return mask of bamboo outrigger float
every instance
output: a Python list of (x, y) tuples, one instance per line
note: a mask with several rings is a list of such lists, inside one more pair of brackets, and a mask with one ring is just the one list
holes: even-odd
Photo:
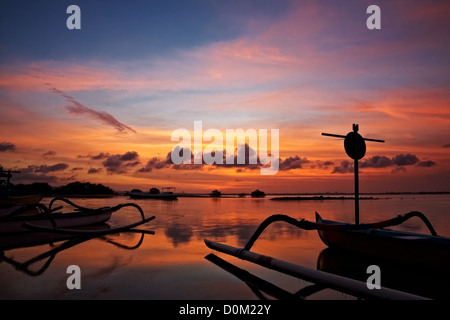
[[(420, 297), (389, 289), (381, 290), (368, 290), (365, 283), (355, 283), (356, 280), (336, 276), (323, 271), (309, 269), (255, 253), (250, 251), (254, 243), (264, 230), (273, 222), (282, 221), (306, 230), (317, 230), (321, 239), (329, 248), (344, 252), (349, 252), (403, 264), (407, 266), (424, 267), (447, 272), (450, 268), (450, 238), (438, 236), (430, 222), (423, 213), (415, 211), (387, 220), (376, 223), (366, 224), (359, 224), (359, 190), (358, 161), (364, 157), (366, 150), (365, 141), (384, 142), (384, 140), (362, 138), (358, 133), (358, 125), (353, 124), (353, 131), (346, 136), (323, 133), (323, 135), (344, 138), (344, 145), (347, 155), (354, 160), (355, 194), (355, 224), (324, 220), (316, 211), (316, 221), (298, 220), (285, 215), (272, 215), (263, 221), (243, 248), (236, 248), (207, 240), (204, 241), (208, 247), (258, 264), (271, 269), (318, 283), (363, 297), (385, 298), (392, 299), (420, 299)], [(423, 220), (431, 235), (416, 233), (390, 230), (386, 228), (400, 224), (413, 217)]]

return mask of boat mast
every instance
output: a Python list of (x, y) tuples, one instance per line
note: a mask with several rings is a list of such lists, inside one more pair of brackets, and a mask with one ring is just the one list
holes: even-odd
[(3, 170), (3, 167), (0, 167), (0, 177), (2, 178), (6, 178), (6, 180), (4, 180), (5, 186), (5, 196), (4, 194), (5, 199), (7, 199), (9, 195), (10, 187), (10, 180), (12, 176), (12, 173), (20, 173), (20, 171), (13, 171), (9, 169), (8, 171)]
[(322, 133), (322, 135), (327, 136), (342, 138), (344, 138), (344, 148), (348, 156), (354, 160), (354, 176), (355, 198), (355, 225), (358, 226), (359, 224), (359, 171), (358, 160), (362, 159), (365, 155), (366, 149), (365, 141), (379, 142), (384, 143), (384, 140), (364, 138), (358, 133), (359, 128), (359, 124), (353, 124), (353, 131), (349, 132), (346, 136), (326, 133)]

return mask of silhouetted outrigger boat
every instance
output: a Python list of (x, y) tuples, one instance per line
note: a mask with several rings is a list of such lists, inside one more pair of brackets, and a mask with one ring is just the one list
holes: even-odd
[[(415, 211), (387, 220), (376, 223), (366, 224), (359, 224), (358, 160), (363, 158), (366, 150), (365, 141), (384, 142), (383, 140), (371, 139), (365, 139), (357, 133), (359, 125), (353, 125), (353, 131), (344, 136), (324, 133), (323, 135), (345, 138), (344, 143), (345, 151), (354, 161), (355, 189), (355, 224), (322, 219), (317, 212), (315, 223), (304, 219), (298, 220), (285, 215), (272, 215), (262, 222), (248, 242), (243, 248), (236, 248), (207, 240), (204, 241), (208, 247), (261, 265), (288, 274), (328, 286), (354, 292), (361, 296), (369, 296), (382, 298), (413, 299), (418, 298), (393, 291), (389, 291), (381, 295), (379, 290), (367, 290), (364, 283), (355, 284), (353, 279), (348, 279), (341, 277), (336, 278), (328, 273), (297, 266), (274, 258), (261, 255), (250, 251), (254, 243), (268, 225), (274, 222), (282, 221), (306, 230), (317, 230), (321, 239), (328, 247), (344, 252), (348, 252), (400, 263), (406, 266), (419, 267), (425, 267), (432, 272), (436, 270), (441, 271), (450, 269), (450, 238), (438, 236), (430, 222), (423, 213)], [(425, 234), (391, 230), (385, 228), (398, 225), (413, 217), (418, 217), (424, 222), (430, 231), (430, 235)]]
[[(37, 213), (30, 213), (30, 206), (25, 206), (17, 208), (4, 212), (0, 216), (0, 250), (18, 247), (33, 245), (44, 242), (61, 240), (71, 236), (87, 236), (92, 235), (99, 236), (105, 234), (127, 230), (148, 222), (154, 219), (154, 216), (146, 218), (142, 210), (138, 205), (131, 203), (119, 204), (113, 207), (87, 208), (77, 205), (69, 200), (64, 198), (53, 198), (48, 207), (40, 203), (32, 205), (33, 208), (38, 208)], [(112, 228), (105, 224), (111, 217), (113, 213), (125, 207), (134, 207), (140, 212), (141, 219), (134, 223), (118, 227)], [(59, 212), (62, 206), (54, 208), (51, 207), (57, 201), (63, 201), (76, 209), (70, 212)]]

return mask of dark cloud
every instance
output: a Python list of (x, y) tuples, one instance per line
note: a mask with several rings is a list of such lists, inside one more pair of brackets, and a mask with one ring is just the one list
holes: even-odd
[(413, 165), (419, 162), (419, 160), (416, 155), (410, 154), (399, 154), (392, 158), (392, 161), (394, 165), (403, 166), (409, 165)]
[(417, 166), (420, 167), (431, 167), (436, 165), (437, 164), (433, 161), (431, 160), (427, 160), (425, 161), (421, 161), (417, 163)]
[(122, 161), (128, 161), (137, 160), (139, 157), (138, 153), (134, 151), (130, 151), (132, 152), (126, 152), (125, 154), (121, 155), (117, 155), (115, 156), (119, 156), (119, 160)]
[(102, 152), (97, 155), (91, 156), (86, 156), (89, 158), (93, 160), (100, 160), (108, 158), (111, 155), (108, 153), (104, 153)]
[(57, 164), (49, 166), (45, 165), (35, 166), (30, 166), (26, 169), (30, 170), (30, 169), (34, 172), (46, 173), (58, 171), (62, 171), (68, 168), (69, 166), (68, 164), (64, 163), (57, 163)]
[[(415, 165), (419, 167), (430, 167), (435, 165), (435, 162), (430, 160), (424, 161), (420, 161), (416, 155), (410, 154), (400, 154), (390, 158), (383, 156), (375, 156), (359, 162), (359, 168), (379, 168), (394, 167), (392, 172), (405, 171), (405, 166), (410, 166)], [(341, 162), (339, 166), (334, 167), (332, 173), (348, 173), (354, 171), (353, 161), (346, 160)]]
[(284, 160), (280, 159), (279, 164), (279, 170), (284, 171), (294, 169), (302, 168), (302, 165), (311, 162), (305, 158), (301, 158), (297, 155), (293, 157), (289, 157), (285, 159)]
[(45, 157), (52, 156), (56, 155), (56, 152), (54, 151), (50, 151), (52, 150), (49, 151), (44, 153), (43, 156)]
[(136, 133), (136, 131), (131, 128), (120, 122), (114, 117), (110, 114), (106, 112), (102, 111), (98, 111), (87, 107), (79, 102), (71, 96), (51, 86), (50, 90), (55, 93), (65, 98), (71, 105), (67, 105), (66, 108), (70, 114), (77, 115), (85, 115), (104, 124), (114, 127), (117, 130), (121, 132), (128, 130)]
[[(209, 169), (224, 167), (227, 168), (237, 168), (236, 172), (240, 173), (249, 170), (261, 169), (263, 167), (268, 167), (268, 165), (262, 165), (257, 157), (256, 157), (257, 163), (250, 163), (251, 158), (257, 155), (256, 151), (246, 144), (238, 146), (235, 150), (235, 153), (231, 162), (232, 163), (226, 163), (226, 151), (222, 152), (216, 156), (215, 151), (211, 152), (211, 157), (222, 159), (222, 163), (218, 163), (214, 162)], [(138, 170), (138, 172), (150, 172), (155, 169), (171, 168), (177, 170), (202, 170), (206, 164), (204, 160), (199, 164), (194, 163), (194, 155), (188, 150), (189, 154), (185, 157), (191, 160), (190, 164), (183, 163), (179, 164), (174, 164), (171, 158), (172, 152), (169, 152), (164, 159), (162, 159), (155, 157), (149, 160), (144, 167)], [(289, 157), (285, 159), (279, 159), (279, 170), (288, 170), (302, 168), (302, 165), (311, 162), (305, 158), (300, 158), (298, 155), (293, 157)], [(183, 155), (182, 153), (187, 151), (176, 145), (174, 152), (178, 152), (181, 159)], [(245, 152), (244, 157), (240, 160), (238, 155), (242, 155), (242, 152)]]
[[(155, 158), (150, 159), (145, 166), (141, 168), (138, 172), (150, 172), (154, 169), (161, 169), (170, 166), (170, 164), (165, 161), (167, 160), (160, 160), (159, 158), (153, 157)], [(170, 152), (168, 155), (170, 156)]]
[(0, 152), (11, 151), (15, 151), (15, 147), (16, 148), (14, 144), (7, 142), (1, 142), (0, 145)]
[[(17, 170), (21, 174), (14, 175), (12, 183), (21, 183), (40, 182), (55, 183), (61, 179), (48, 173), (50, 173), (59, 171), (63, 171), (69, 167), (69, 165), (65, 163), (59, 163), (52, 165), (30, 165), (25, 168), (21, 168)], [(65, 179), (70, 179), (69, 177)]]
[[(226, 150), (223, 151), (222, 156), (222, 164), (218, 163), (212, 164), (217, 167), (239, 168), (243, 169), (247, 169), (251, 170), (260, 169), (262, 166), (257, 155), (257, 151), (252, 148), (246, 143), (245, 144), (237, 146), (234, 153), (232, 160), (226, 161), (227, 157)], [(257, 159), (255, 161), (251, 159)], [(242, 158), (242, 154), (244, 155)], [(250, 163), (255, 162), (257, 163)]]
[[(149, 160), (145, 166), (138, 170), (138, 172), (150, 172), (155, 169), (171, 168), (177, 170), (200, 170), (203, 168), (202, 164), (194, 164), (194, 157), (191, 152), (185, 157), (190, 157), (191, 161), (191, 164), (187, 164), (183, 163), (179, 164), (174, 164), (171, 157), (172, 152), (168, 152), (165, 158), (162, 159), (155, 157)], [(180, 146), (176, 146), (173, 152), (178, 152), (181, 157), (186, 150), (183, 150)]]
[(102, 170), (102, 168), (90, 168), (87, 173), (90, 174), (96, 174), (101, 172)]
[(101, 162), (106, 169), (108, 173), (125, 173), (128, 168), (136, 166), (140, 164), (139, 157), (138, 153), (134, 151), (129, 151), (124, 154), (120, 154), (112, 155), (108, 156), (105, 161)]
[(391, 166), (393, 164), (393, 160), (385, 156), (375, 156), (368, 159), (364, 160), (363, 159), (359, 165), (362, 168), (383, 168)]
[(111, 156), (111, 154), (109, 153), (105, 153), (101, 152), (101, 153), (94, 155), (89, 154), (87, 155), (79, 155), (76, 157), (81, 158), (88, 158), (92, 160), (102, 160), (107, 158)]
[(59, 181), (58, 177), (52, 175), (48, 175), (44, 173), (38, 174), (31, 172), (23, 172), (21, 168), (18, 170), (22, 173), (13, 176), (12, 179), (12, 183), (16, 184), (21, 183), (29, 183), (40, 182), (44, 183), (45, 182), (50, 184), (55, 183)]
[(343, 160), (340, 165), (333, 168), (332, 173), (347, 173), (354, 172), (354, 169), (353, 162), (352, 162), (348, 160)]
[(329, 166), (334, 165), (334, 162), (332, 161), (326, 161), (316, 160), (311, 166), (311, 168), (316, 168), (316, 167), (320, 169), (325, 169), (325, 170), (329, 168)]

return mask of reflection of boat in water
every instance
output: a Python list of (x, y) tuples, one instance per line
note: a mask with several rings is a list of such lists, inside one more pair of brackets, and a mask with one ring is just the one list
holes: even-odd
[[(10, 248), (33, 245), (37, 243), (62, 239), (68, 236), (98, 236), (105, 234), (127, 230), (153, 220), (154, 216), (146, 218), (141, 208), (137, 205), (133, 203), (120, 204), (112, 207), (105, 207), (94, 209), (82, 207), (64, 198), (53, 198), (48, 207), (41, 204), (35, 205), (39, 209), (39, 213), (29, 214), (28, 206), (5, 213), (0, 217), (0, 249), (3, 250)], [(141, 219), (135, 223), (110, 229), (108, 228), (99, 229), (97, 225), (102, 224), (108, 221), (113, 213), (125, 207), (134, 207), (139, 211)], [(52, 205), (58, 200), (67, 203), (76, 209), (72, 212), (58, 212), (63, 207), (52, 208)]]
[(369, 289), (366, 282), (360, 281), (331, 273), (313, 269), (298, 265), (272, 257), (253, 252), (244, 248), (238, 248), (216, 242), (205, 240), (205, 244), (211, 249), (237, 257), (243, 260), (251, 262), (272, 270), (314, 283), (320, 287), (328, 288), (360, 298), (376, 299), (411, 300), (422, 300), (427, 298), (403, 292), (383, 286), (380, 289), (374, 290)]
[[(328, 288), (358, 297), (388, 299), (419, 299), (424, 296), (434, 299), (448, 299), (450, 295), (448, 291), (450, 283), (450, 277), (445, 269), (438, 272), (432, 268), (415, 268), (403, 264), (393, 263), (366, 256), (341, 252), (328, 248), (321, 251), (317, 260), (317, 270), (309, 269), (269, 257), (250, 252), (242, 252), (238, 253), (239, 249), (210, 242), (206, 242), (208, 246), (266, 267), (304, 280), (312, 283), (301, 288), (295, 293), (290, 292), (226, 261), (211, 253), (204, 258), (241, 280), (262, 300), (267, 300), (267, 295), (276, 299), (287, 300), (302, 300), (307, 299), (314, 294)], [(382, 270), (381, 283), (383, 291), (367, 290), (366, 283), (368, 278), (367, 267), (375, 264)]]
[(298, 300), (303, 299), (312, 294), (323, 289), (323, 286), (306, 287), (294, 294), (291, 293), (267, 281), (252, 274), (246, 270), (240, 268), (222, 259), (214, 254), (208, 254), (205, 259), (213, 263), (241, 280), (254, 292), (256, 296), (262, 300), (267, 300), (266, 295), (282, 300)]
[[(18, 233), (12, 233), (0, 234), (0, 251), (29, 247), (73, 239), (79, 238), (81, 236), (78, 234), (74, 234), (50, 232), (44, 231), (33, 230), (29, 230)], [(101, 233), (105, 233), (112, 228), (107, 224), (103, 223), (101, 224), (91, 225), (87, 226), (73, 227), (74, 230), (81, 231), (88, 231)]]
[(450, 299), (450, 293), (448, 289), (450, 286), (450, 276), (447, 269), (437, 269), (430, 266), (414, 266), (414, 265), (388, 261), (370, 256), (351, 253), (325, 248), (319, 255), (317, 262), (317, 269), (326, 272), (361, 281), (366, 281), (369, 275), (366, 268), (371, 265), (376, 265), (380, 268), (381, 274), (381, 285), (402, 291), (434, 299)]
[[(129, 245), (112, 240), (104, 236), (110, 234), (119, 233), (109, 228), (109, 225), (97, 225), (94, 229), (98, 231), (98, 234), (91, 234), (82, 236), (78, 234), (47, 233), (47, 239), (42, 238), (41, 242), (28, 243), (28, 246), (34, 246), (47, 244), (51, 245), (50, 249), (44, 251), (28, 260), (21, 262), (16, 260), (13, 254), (8, 256), (3, 250), (7, 249), (0, 248), (0, 262), (5, 262), (13, 266), (17, 270), (21, 271), (30, 276), (39, 276), (45, 272), (58, 253), (66, 250), (95, 238), (111, 244), (122, 249), (133, 250), (139, 248), (143, 242), (145, 234), (153, 235), (154, 231), (132, 229), (122, 230), (119, 232), (136, 233), (140, 233), (141, 235), (137, 243), (133, 245)], [(8, 250), (14, 249), (11, 246)], [(40, 265), (40, 267), (35, 267), (35, 265)], [(43, 264), (39, 263), (45, 261)], [(57, 244), (56, 242), (62, 242)]]
[[(353, 131), (344, 136), (331, 134), (322, 134), (324, 135), (345, 138), (344, 143), (345, 151), (354, 161), (355, 193), (355, 224), (324, 220), (316, 213), (316, 221), (298, 220), (285, 215), (273, 215), (264, 220), (244, 247), (240, 249), (206, 240), (206, 245), (211, 248), (261, 265), (281, 272), (299, 277), (306, 277), (316, 283), (337, 287), (363, 296), (369, 294), (361, 284), (355, 283), (353, 278), (337, 277), (327, 272), (317, 273), (300, 266), (289, 264), (271, 257), (266, 257), (249, 251), (256, 240), (267, 227), (274, 222), (281, 221), (306, 230), (317, 230), (323, 242), (331, 248), (338, 249), (343, 252), (354, 252), (366, 255), (371, 258), (379, 258), (404, 263), (407, 268), (429, 267), (430, 272), (448, 271), (450, 267), (450, 238), (438, 236), (428, 219), (421, 213), (415, 211), (387, 220), (376, 223), (366, 224), (359, 224), (358, 160), (364, 157), (366, 149), (365, 140), (380, 142), (385, 141), (373, 139), (365, 139), (358, 134), (358, 125), (353, 125)], [(396, 231), (385, 229), (402, 223), (412, 217), (420, 217), (430, 231), (431, 235), (407, 232)], [(414, 299), (418, 297), (403, 295), (396, 292), (388, 291), (381, 297), (386, 298)]]
[(151, 189), (149, 192), (145, 192), (138, 190), (133, 190), (127, 193), (132, 199), (150, 199), (171, 200), (177, 200), (178, 198), (177, 194), (174, 193), (174, 188), (172, 187), (167, 187), (169, 188), (164, 188), (163, 187), (162, 192), (156, 191), (158, 192), (151, 192)]

